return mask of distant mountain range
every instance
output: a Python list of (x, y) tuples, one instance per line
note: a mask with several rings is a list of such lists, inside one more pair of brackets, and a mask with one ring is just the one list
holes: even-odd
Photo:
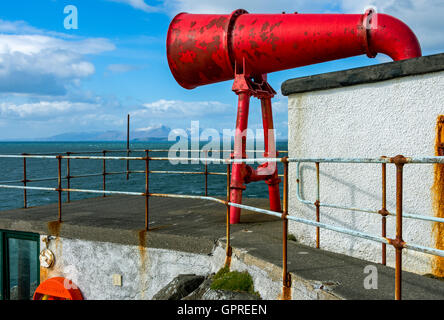
[[(95, 132), (73, 132), (60, 134), (45, 138), (36, 139), (33, 141), (127, 141), (126, 132), (121, 131), (109, 130), (111, 131)], [(162, 125), (140, 129), (130, 132), (130, 141), (168, 141), (168, 136), (171, 130), (169, 127)]]
[[(126, 141), (126, 131), (109, 130), (107, 131), (77, 132), (72, 132), (60, 134), (44, 138), (24, 139), (8, 139), (2, 141), (23, 141), (46, 142), (73, 142), (96, 141)], [(178, 136), (188, 137), (189, 139), (196, 135), (192, 135), (190, 129), (182, 130), (172, 130), (171, 128), (164, 125), (158, 125), (145, 128), (140, 128), (130, 132), (130, 141), (136, 142), (159, 141), (168, 141), (168, 137), (171, 131), (175, 131)], [(199, 136), (205, 130), (199, 129)], [(287, 141), (284, 139), (276, 139), (279, 141)], [(222, 133), (220, 137), (221, 141), (223, 138)]]

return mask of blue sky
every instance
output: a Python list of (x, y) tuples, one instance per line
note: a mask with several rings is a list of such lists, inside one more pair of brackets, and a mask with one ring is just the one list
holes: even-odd
[[(231, 0), (222, 1), (180, 0), (38, 0), (16, 0), (0, 2), (0, 139), (39, 138), (69, 132), (116, 130), (125, 130), (126, 114), (131, 113), (133, 128), (141, 129), (163, 125), (173, 128), (189, 128), (191, 121), (199, 120), (201, 128), (234, 129), (236, 112), (236, 96), (231, 91), (231, 81), (187, 90), (176, 83), (169, 70), (166, 58), (165, 39), (170, 21), (179, 12), (186, 11), (192, 13), (228, 13), (241, 7), (252, 13), (279, 13), (283, 11), (305, 13), (362, 13), (367, 5), (373, 5), (381, 12), (391, 14), (407, 23), (418, 36), (425, 55), (444, 52), (443, 28), (441, 22), (444, 11), (444, 0), (343, 0), (339, 1), (315, 0), (277, 0), (273, 1)], [(386, 56), (379, 55), (375, 60), (362, 56), (274, 73), (269, 76), (269, 81), (277, 92), (285, 79), (390, 61)], [(287, 137), (287, 99), (278, 93), (274, 101), (274, 118), (279, 137)], [(65, 30), (63, 22), (66, 16), (63, 11), (65, 5), (75, 5), (78, 10), (78, 29)], [(253, 129), (261, 128), (260, 107), (259, 102), (251, 102), (249, 126)]]

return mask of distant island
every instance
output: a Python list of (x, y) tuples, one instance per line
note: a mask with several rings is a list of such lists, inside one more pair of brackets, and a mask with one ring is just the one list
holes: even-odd
[[(108, 130), (110, 131), (73, 132), (64, 133), (48, 137), (42, 138), (18, 139), (9, 139), (3, 141), (21, 141), (44, 142), (66, 142), (70, 141), (74, 142), (93, 141), (102, 141), (106, 142), (111, 141), (127, 141), (126, 131)], [(130, 132), (130, 140), (135, 142), (140, 141), (140, 142), (153, 141), (168, 141), (168, 136), (171, 130), (169, 127), (162, 125), (158, 126), (135, 130)]]
[[(0, 141), (9, 142), (90, 142), (95, 141), (108, 142), (125, 141), (127, 140), (126, 131), (110, 130), (106, 131), (76, 132), (71, 132), (59, 134), (53, 136), (41, 138), (17, 139), (4, 139)], [(169, 133), (173, 130), (169, 127), (164, 125), (160, 125), (151, 127), (136, 129), (130, 132), (130, 142), (168, 142)], [(190, 128), (183, 131), (189, 138), (191, 135)], [(287, 141), (287, 139), (277, 139), (277, 141)], [(199, 129), (200, 133), (202, 133), (203, 129)], [(222, 132), (220, 136), (222, 142)]]

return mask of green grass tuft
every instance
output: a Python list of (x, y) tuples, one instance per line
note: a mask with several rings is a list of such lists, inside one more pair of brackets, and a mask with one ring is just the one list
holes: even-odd
[(226, 274), (230, 272), (229, 267), (225, 266), (222, 268), (214, 275), (213, 280), (213, 281), (222, 277)]
[(295, 241), (296, 242), (297, 241), (296, 237), (292, 234), (288, 234), (287, 236), (287, 240), (291, 241)]
[(234, 271), (230, 272), (228, 268), (224, 267), (218, 271), (214, 277), (211, 285), (211, 289), (216, 290), (222, 290), (242, 292), (246, 292), (252, 294), (259, 294), (254, 291), (254, 286), (253, 281), (251, 275), (247, 272), (242, 272)]

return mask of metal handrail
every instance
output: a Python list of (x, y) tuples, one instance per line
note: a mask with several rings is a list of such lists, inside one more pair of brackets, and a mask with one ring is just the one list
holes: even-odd
[[(118, 149), (114, 150), (104, 150), (86, 151), (64, 152), (59, 152), (37, 153), (26, 153), (29, 155), (55, 155), (55, 156), (68, 153), (73, 155), (88, 154), (97, 154), (105, 152), (108, 153), (126, 153), (128, 152), (133, 153), (137, 152), (139, 153), (143, 153), (147, 151), (147, 149)], [(149, 149), (150, 152), (154, 152), (158, 153), (163, 152), (170, 152), (170, 149)], [(222, 149), (208, 150), (206, 151), (210, 152), (233, 152), (233, 150)], [(265, 152), (265, 150), (246, 150), (246, 153), (261, 153)], [(205, 152), (201, 150), (196, 150), (190, 149), (192, 150), (181, 150), (184, 152)], [(279, 150), (278, 153), (288, 153), (288, 150)], [(23, 155), (21, 154), (10, 154), (13, 155)]]
[[(317, 247), (319, 247), (319, 229), (321, 228), (365, 239), (378, 242), (383, 244), (384, 257), (383, 261), (385, 264), (385, 248), (387, 244), (392, 245), (396, 250), (395, 281), (395, 299), (401, 299), (402, 249), (408, 249), (437, 256), (444, 257), (444, 250), (422, 246), (405, 242), (402, 237), (402, 217), (432, 221), (443, 224), (444, 219), (409, 214), (405, 215), (402, 211), (402, 197), (403, 165), (413, 163), (419, 164), (429, 163), (440, 164), (444, 163), (444, 156), (426, 157), (409, 157), (397, 156), (393, 158), (382, 157), (378, 158), (275, 158), (240, 159), (183, 158), (149, 157), (149, 150), (145, 150), (146, 157), (107, 157), (103, 151), (104, 156), (68, 156), (8, 155), (0, 155), (0, 158), (24, 158), (24, 186), (13, 186), (5, 184), (0, 184), (0, 188), (31, 190), (57, 191), (59, 195), (58, 208), (59, 221), (62, 222), (62, 203), (61, 196), (62, 192), (82, 192), (102, 194), (115, 194), (145, 197), (145, 227), (148, 232), (148, 197), (161, 197), (204, 200), (216, 202), (226, 205), (227, 209), (227, 254), (226, 265), (231, 261), (231, 248), (229, 244), (230, 235), (229, 218), (229, 210), (231, 206), (281, 218), (284, 224), (283, 233), (283, 280), (284, 290), (289, 288), (289, 275), (287, 271), (287, 242), (288, 220), (317, 227)], [(383, 201), (382, 210), (376, 211), (321, 203), (319, 195), (319, 163), (373, 163), (382, 164), (383, 172)], [(170, 173), (170, 171), (149, 171), (149, 161), (177, 160), (205, 162), (205, 166), (210, 162), (214, 161), (227, 164), (227, 200), (222, 200), (214, 197), (204, 196), (149, 193), (149, 173)], [(136, 171), (146, 175), (145, 186), (145, 192), (132, 192), (65, 188), (61, 188), (61, 159), (81, 159), (104, 160), (103, 176), (106, 177), (105, 160), (142, 160), (146, 162), (145, 171)], [(237, 163), (257, 163), (266, 162), (282, 162), (284, 166), (284, 212), (278, 212), (230, 202), (230, 164)], [(319, 207), (328, 207), (362, 212), (379, 213), (383, 218), (383, 224), (385, 228), (385, 218), (390, 215), (396, 217), (396, 239), (385, 238), (385, 230), (382, 236), (377, 236), (354, 230), (319, 222)], [(54, 188), (26, 186), (26, 182), (32, 181), (26, 179), (26, 158), (58, 159), (58, 187)], [(288, 163), (297, 163), (297, 198), (300, 202), (316, 206), (317, 210), (317, 221), (310, 220), (288, 215)], [(317, 178), (317, 200), (313, 203), (302, 198), (300, 191), (300, 163), (316, 163)], [(386, 164), (396, 164), (396, 214), (386, 211), (385, 189), (385, 169)], [(193, 172), (193, 174), (202, 174), (202, 172)], [(208, 174), (206, 166), (204, 174)], [(26, 207), (26, 192), (25, 194), (25, 209)], [(127, 170), (127, 174), (131, 171)]]
[[(319, 202), (319, 207), (325, 207), (337, 209), (341, 209), (351, 211), (356, 211), (361, 212), (372, 213), (381, 215), (381, 210), (370, 209), (350, 207), (338, 205)], [(302, 197), (301, 192), (302, 180), (300, 176), (300, 162), (298, 162), (296, 171), (297, 173), (296, 178), (297, 184), (296, 193), (296, 197), (299, 202), (309, 205), (316, 206), (316, 201), (311, 201), (307, 200)], [(413, 219), (434, 222), (444, 223), (444, 218), (434, 217), (422, 215), (403, 213), (403, 217)], [(384, 213), (384, 215), (391, 216), (396, 216), (396, 213), (391, 212), (387, 210)]]

